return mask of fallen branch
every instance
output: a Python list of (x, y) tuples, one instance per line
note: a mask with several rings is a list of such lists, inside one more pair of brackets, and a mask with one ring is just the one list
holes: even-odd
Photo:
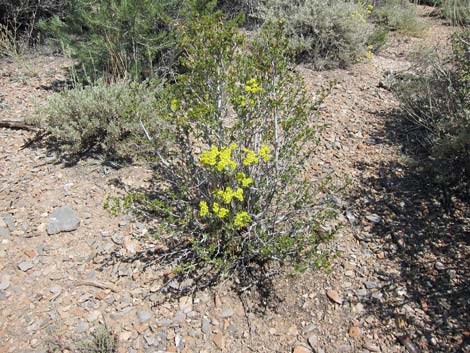
[(0, 127), (12, 129), (20, 129), (29, 131), (38, 132), (41, 130), (35, 126), (29, 125), (21, 121), (5, 120), (0, 120)]

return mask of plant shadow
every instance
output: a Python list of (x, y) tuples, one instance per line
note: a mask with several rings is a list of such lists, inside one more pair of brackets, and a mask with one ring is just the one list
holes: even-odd
[[(442, 186), (430, 172), (420, 142), (423, 135), (395, 111), (382, 116), (385, 122), (385, 131), (376, 131), (377, 136), (371, 136), (386, 144), (399, 146), (408, 160), (403, 162), (397, 161), (383, 161), (378, 164), (365, 163), (356, 167), (365, 171), (359, 187), (352, 195), (355, 211), (363, 218), (370, 214), (378, 216), (368, 231), (374, 248), (382, 253), (382, 277), (387, 284), (382, 290), (383, 299), (367, 302), (366, 310), (384, 321), (392, 322), (393, 332), (397, 338), (407, 341), (411, 340), (415, 346), (427, 352), (468, 352), (470, 347), (470, 205), (466, 195), (459, 189), (450, 189)], [(387, 264), (399, 262), (399, 272), (387, 271)]]

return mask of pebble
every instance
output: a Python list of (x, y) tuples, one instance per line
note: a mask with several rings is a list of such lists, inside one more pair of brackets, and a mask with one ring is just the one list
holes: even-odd
[(18, 264), (18, 268), (22, 271), (25, 272), (30, 269), (34, 267), (33, 263), (29, 261), (23, 261)]
[(312, 335), (313, 336), (308, 337), (308, 339), (307, 340), (311, 348), (315, 351), (315, 350), (318, 345), (318, 341), (317, 337)]
[(218, 332), (220, 333), (215, 334), (212, 339), (213, 343), (220, 349), (224, 349), (225, 343), (224, 337), (223, 337), (222, 333)]
[(368, 341), (364, 343), (363, 348), (371, 352), (380, 352), (380, 347), (371, 342)]
[(367, 215), (366, 218), (368, 220), (371, 222), (376, 223), (376, 224), (381, 222), (382, 220), (383, 219), (379, 216), (375, 214), (369, 214), (371, 215)]
[(364, 282), (365, 287), (368, 289), (373, 289), (378, 287), (378, 286), (375, 282), (369, 281), (365, 281), (367, 282)]
[(147, 311), (138, 311), (137, 314), (138, 320), (139, 318), (140, 323), (143, 323), (147, 321), (152, 317), (152, 313)]
[(9, 280), (2, 280), (4, 281), (0, 282), (0, 290), (5, 290), (9, 288), (10, 284), (11, 284)]
[(87, 322), (81, 321), (76, 327), (76, 332), (81, 333), (86, 332), (89, 328), (89, 326)]
[(303, 346), (297, 345), (299, 346), (295, 346), (293, 350), (293, 353), (311, 353), (311, 350)]
[(336, 290), (328, 290), (327, 293), (326, 293), (329, 299), (334, 302), (341, 305), (343, 302), (342, 298), (340, 296)]
[(444, 264), (442, 262), (438, 261), (435, 264), (436, 271), (437, 270), (442, 271), (446, 269)]
[(0, 238), (8, 239), (10, 236), (10, 232), (8, 228), (0, 226)]
[(234, 315), (234, 311), (230, 308), (228, 308), (224, 310), (223, 311), (220, 317), (223, 319), (228, 318), (229, 318)]
[(62, 207), (57, 208), (52, 211), (47, 229), (47, 233), (50, 235), (56, 234), (62, 232), (67, 232), (76, 230), (80, 224), (80, 220), (75, 212), (71, 206), (67, 205)]
[(12, 215), (7, 213), (1, 216), (1, 219), (6, 225), (9, 229), (10, 231), (14, 231), (15, 229), (15, 221)]
[(210, 320), (206, 318), (203, 318), (202, 320), (201, 329), (204, 334), (207, 334), (209, 332), (210, 328)]

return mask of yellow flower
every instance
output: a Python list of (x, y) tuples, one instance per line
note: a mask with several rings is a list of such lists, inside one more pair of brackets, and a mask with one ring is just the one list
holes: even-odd
[(247, 212), (243, 211), (241, 211), (235, 215), (234, 222), (234, 226), (237, 228), (241, 228), (245, 226), (251, 221), (251, 217), (250, 216)]
[(234, 150), (239, 146), (235, 144), (233, 144), (228, 147), (225, 147), (221, 149), (219, 155), (218, 153), (219, 160), (217, 163), (216, 169), (220, 172), (224, 170), (225, 170), (227, 166), (231, 171), (235, 170), (236, 166), (236, 163), (231, 159), (231, 155), (233, 151)]
[(170, 106), (172, 111), (176, 111), (178, 109), (179, 105), (179, 101), (177, 99), (173, 99), (172, 101), (171, 99), (171, 103)]
[(236, 178), (237, 182), (242, 183), (240, 184), (244, 187), (246, 187), (252, 184), (253, 182), (252, 178), (247, 177), (244, 172), (238, 172), (236, 176)]
[(209, 212), (209, 210), (207, 202), (203, 201), (202, 200), (199, 204), (200, 208), (199, 215), (202, 217), (206, 216)]
[(208, 165), (212, 166), (216, 165), (217, 161), (217, 157), (218, 157), (220, 153), (217, 147), (216, 146), (212, 146), (209, 151), (205, 151), (201, 154), (200, 159), (200, 163), (203, 165)]
[(244, 199), (243, 193), (243, 189), (242, 188), (238, 188), (237, 191), (232, 193), (232, 196), (240, 201), (243, 201)]
[(246, 156), (245, 157), (243, 160), (243, 165), (248, 166), (252, 164), (260, 162), (258, 161), (260, 160), (256, 157), (255, 152), (246, 148), (243, 149), (245, 150), (243, 150)]
[(271, 159), (271, 155), (269, 154), (270, 152), (270, 148), (266, 145), (262, 145), (259, 152), (259, 156), (265, 161), (267, 162), (268, 161)]
[(263, 88), (259, 87), (259, 83), (257, 82), (256, 78), (252, 78), (247, 82), (245, 86), (245, 90), (246, 92), (250, 92), (255, 94), (259, 92), (263, 92), (264, 91)]
[(213, 206), (213, 211), (218, 217), (222, 219), (228, 215), (229, 214), (229, 210), (225, 208), (221, 207), (220, 206), (218, 203), (214, 203)]

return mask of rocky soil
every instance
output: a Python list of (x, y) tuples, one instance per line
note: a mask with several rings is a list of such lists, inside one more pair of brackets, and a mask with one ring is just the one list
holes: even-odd
[[(299, 68), (312, 90), (333, 79), (338, 83), (325, 103), (320, 122), (327, 125), (311, 172), (312, 178), (323, 181), (330, 177), (339, 186), (350, 180), (350, 186), (338, 192), (335, 199), (343, 226), (334, 240), (324, 246), (324, 251), (332, 255), (330, 270), (310, 270), (302, 274), (286, 273), (275, 279), (270, 288), (237, 293), (230, 281), (187, 297), (166, 301), (158, 291), (168, 273), (138, 255), (156, 247), (149, 235), (148, 226), (127, 215), (113, 216), (103, 208), (106, 197), (120, 192), (118, 181), (130, 188), (144, 187), (150, 173), (138, 165), (116, 170), (105, 167), (96, 160), (87, 160), (69, 167), (55, 161), (55, 156), (42, 148), (21, 148), (24, 142), (32, 133), (0, 128), (0, 352), (45, 352), (54, 347), (65, 353), (101, 325), (105, 325), (116, 334), (120, 352), (293, 352), (297, 353), (322, 352), (470, 352), (470, 299), (468, 270), (470, 263), (470, 212), (466, 204), (449, 214), (442, 208), (437, 191), (428, 190), (421, 176), (414, 173), (408, 162), (415, 157), (406, 147), (406, 127), (393, 111), (398, 106), (392, 95), (379, 84), (387, 72), (399, 71), (409, 67), (408, 54), (420, 46), (444, 48), (453, 29), (435, 18), (425, 17), (431, 26), (421, 39), (394, 35), (387, 48), (367, 62), (360, 63), (348, 70), (316, 72), (306, 67)], [(32, 112), (33, 107), (44, 102), (52, 87), (63, 78), (64, 59), (40, 56), (25, 59), (22, 65), (6, 59), (0, 60), (0, 119), (22, 119)]]

